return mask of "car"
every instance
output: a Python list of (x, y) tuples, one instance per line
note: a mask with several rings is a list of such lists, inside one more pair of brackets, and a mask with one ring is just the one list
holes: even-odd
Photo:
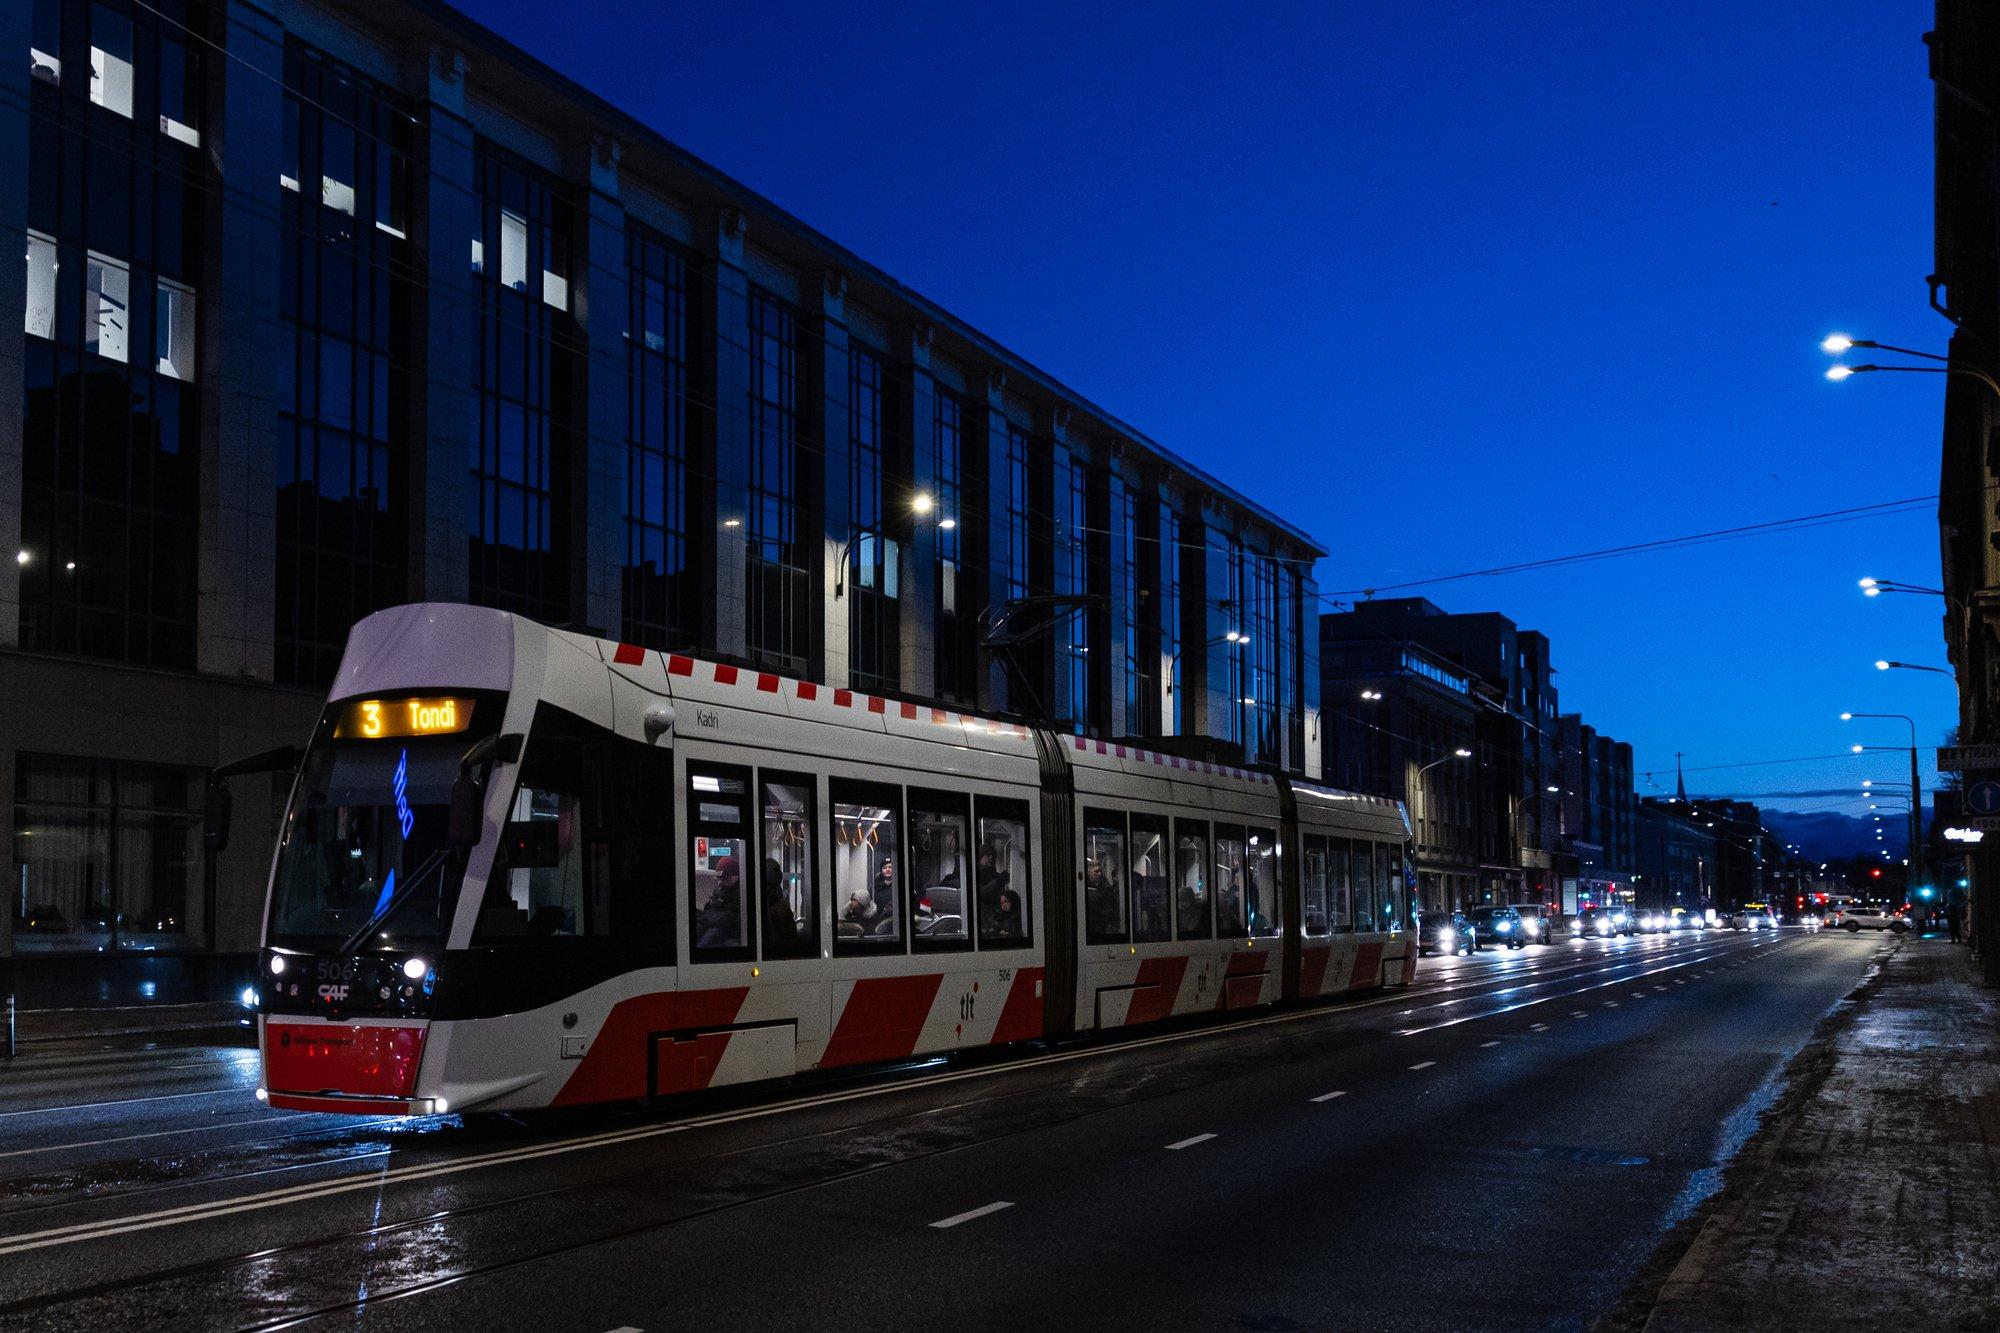
[(1660, 912), (1644, 912), (1636, 916), (1636, 928), (1640, 934), (1654, 934), (1663, 933), (1671, 929), (1671, 921), (1667, 914)]
[(1909, 922), (1899, 913), (1892, 913), (1880, 908), (1855, 906), (1843, 909), (1839, 914), (1838, 925), (1853, 935), (1863, 930), (1887, 930), (1897, 934), (1903, 933), (1909, 929)]
[(1606, 938), (1618, 935), (1631, 935), (1635, 929), (1631, 914), (1610, 909), (1590, 908), (1578, 913), (1576, 932), (1581, 937)]
[(1676, 908), (1670, 913), (1671, 921), (1669, 929), (1676, 931), (1696, 931), (1708, 929), (1711, 924), (1704, 913), (1682, 908)]
[(1526, 923), (1512, 906), (1478, 907), (1466, 914), (1476, 934), (1475, 950), (1484, 947), (1485, 942), (1504, 944), (1510, 949), (1524, 947), (1529, 941)]
[(1448, 952), (1454, 955), (1461, 953), (1470, 954), (1477, 949), (1477, 936), (1475, 928), (1462, 912), (1424, 914), (1420, 919), (1418, 931), (1419, 952)]
[(1778, 923), (1775, 915), (1765, 903), (1753, 902), (1744, 904), (1727, 915), (1722, 923), (1732, 930), (1750, 930), (1775, 929)]
[(1552, 908), (1542, 904), (1512, 904), (1513, 908), (1522, 919), (1527, 942), (1546, 944), (1552, 939), (1554, 915)]

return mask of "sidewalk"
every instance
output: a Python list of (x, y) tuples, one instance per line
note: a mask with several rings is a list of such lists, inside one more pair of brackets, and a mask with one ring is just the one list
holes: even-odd
[(100, 1008), (35, 1009), (18, 1011), (16, 1023), (17, 1041), (24, 1051), (36, 1043), (108, 1037), (119, 1037), (234, 1028), (247, 1011), (236, 1003), (192, 1003), (167, 1005)]
[(1942, 941), (1902, 939), (1890, 942), (1879, 970), (1828, 1018), (1788, 1070), (1787, 1088), (1733, 1166), (1685, 1255), (1671, 1266), (1641, 1326), (1666, 1333), (1702, 1330), (1871, 1328), (1992, 1329), (2000, 1324), (2000, 996), (1979, 987), (1967, 951)]

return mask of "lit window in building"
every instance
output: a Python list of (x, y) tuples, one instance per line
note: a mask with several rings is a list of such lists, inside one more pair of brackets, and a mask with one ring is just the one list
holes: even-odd
[(58, 262), (56, 241), (33, 230), (26, 233), (26, 308), (25, 329), (28, 334), (45, 339), (54, 339)]
[(161, 278), (158, 285), (155, 316), (157, 372), (183, 380), (193, 380), (195, 360), (195, 293), (184, 285)]
[(500, 280), (503, 285), (513, 290), (522, 292), (526, 291), (527, 253), (527, 224), (525, 219), (503, 208), (500, 213)]
[(133, 30), (129, 20), (100, 5), (93, 5), (90, 32), (92, 69), (90, 100), (95, 104), (129, 119), (133, 113)]
[(192, 66), (193, 58), (187, 48), (170, 38), (161, 37), (158, 50), (159, 129), (167, 136), (192, 147), (200, 147), (200, 137), (196, 124), (196, 112), (192, 94), (196, 87)]
[(88, 251), (85, 288), (84, 339), (86, 350), (108, 359), (123, 362), (128, 361), (129, 303), (129, 269), (124, 262)]

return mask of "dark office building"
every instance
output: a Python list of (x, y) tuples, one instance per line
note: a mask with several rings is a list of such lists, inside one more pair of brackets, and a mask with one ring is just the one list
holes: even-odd
[(1414, 641), (1327, 638), (1321, 648), (1324, 777), (1335, 786), (1403, 800), (1412, 824), (1420, 901), (1428, 913), (1479, 903), (1479, 825), (1475, 816), (1482, 773), (1470, 756), (1478, 745), (1481, 715), (1502, 708), (1497, 690)]
[[(0, 48), (17, 52), (0, 103), (0, 229), (27, 257), (0, 279), (0, 330), (0, 548), (18, 553), (0, 587), (0, 809), (15, 863), (0, 951), (63, 958), (62, 976), (96, 975), (75, 956), (160, 958), (147, 984), (170, 985), (254, 944), (282, 784), (235, 783), (237, 838), (210, 868), (196, 826), (205, 769), (307, 735), (354, 620), (407, 600), (471, 601), (652, 646), (679, 646), (828, 683), (1014, 713), (1087, 734), (1203, 737), (1256, 763), (1319, 772), (1313, 539), (818, 232), (444, 5), (424, 0), (18, 0), (0, 6)], [(981, 649), (982, 616), (1011, 631), (1005, 653)]]
[(1559, 816), (1565, 878), (1574, 878), (1577, 901), (1600, 904), (1623, 899), (1634, 890), (1633, 876), (1637, 871), (1636, 818), (1631, 746), (1600, 734), (1576, 713), (1559, 715), (1556, 731), (1559, 760)]
[(1707, 816), (1694, 810), (1686, 801), (1648, 797), (1639, 802), (1636, 820), (1636, 845), (1635, 906), (1643, 911), (1668, 911), (1677, 907), (1699, 913), (1714, 905), (1720, 841)]
[(1344, 643), (1412, 643), (1471, 677), (1487, 705), (1475, 715), (1475, 776), (1473, 792), (1477, 888), (1471, 902), (1560, 902), (1556, 858), (1559, 851), (1557, 697), (1548, 639), (1496, 613), (1450, 614), (1423, 598), (1360, 602), (1350, 611), (1325, 615), (1319, 620), (1322, 656)]

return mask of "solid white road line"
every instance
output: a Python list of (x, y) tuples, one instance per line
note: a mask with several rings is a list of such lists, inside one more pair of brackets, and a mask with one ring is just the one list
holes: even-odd
[(227, 1095), (249, 1098), (247, 1088), (232, 1087), (196, 1092), (139, 1097), (91, 1103), (0, 1112), (0, 1118), (36, 1115), (48, 1115), (145, 1103)]
[(1424, 1061), (1414, 1064), (1408, 1068), (1412, 1071), (1419, 1071), (1433, 1066), (1438, 1062), (1434, 1061)]
[(1167, 1145), (1166, 1150), (1175, 1151), (1184, 1149), (1218, 1137), (1213, 1133), (1204, 1133)]
[(1309, 1099), (1314, 1103), (1323, 1103), (1346, 1095), (1345, 1090), (1337, 1090)]
[(998, 1201), (931, 1223), (932, 1229), (948, 1229), (969, 1221), (998, 1212), (1014, 1205), (1008, 1201)]

